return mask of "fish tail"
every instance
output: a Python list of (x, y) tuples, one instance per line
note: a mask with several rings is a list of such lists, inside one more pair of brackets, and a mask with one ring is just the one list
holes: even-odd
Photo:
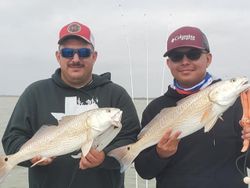
[(0, 183), (1, 183), (11, 170), (14, 166), (15, 165), (12, 165), (9, 161), (9, 157), (11, 156), (0, 156)]
[(133, 144), (129, 144), (115, 149), (110, 151), (108, 154), (108, 156), (114, 157), (119, 162), (121, 167), (120, 171), (121, 173), (125, 171), (133, 162), (136, 157), (139, 153), (137, 151), (133, 151)]

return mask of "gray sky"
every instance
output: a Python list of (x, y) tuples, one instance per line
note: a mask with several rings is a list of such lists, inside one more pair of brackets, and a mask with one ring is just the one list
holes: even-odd
[[(198, 0), (183, 1), (179, 0), (101, 0), (28, 0), (24, 1), (18, 0), (0, 0), (0, 42), (1, 46), (0, 55), (1, 59), (0, 80), (0, 94), (20, 95), (27, 86), (34, 81), (50, 77), (58, 65), (54, 54), (57, 48), (58, 34), (61, 27), (73, 21), (78, 21), (89, 26), (94, 34), (98, 58), (93, 71), (98, 74), (109, 71), (112, 73), (112, 80), (126, 88), (129, 93), (135, 97), (147, 96), (147, 86), (149, 97), (155, 97), (160, 95), (173, 80), (165, 65), (165, 60), (162, 56), (165, 51), (167, 36), (178, 27), (190, 25), (199, 27), (207, 35), (213, 57), (213, 61), (208, 71), (217, 77), (228, 78), (235, 76), (246, 76), (250, 78), (250, 54), (249, 50), (250, 38), (250, 0), (244, 0), (233, 1), (225, 0), (216, 1)], [(149, 70), (147, 75), (147, 64)]]

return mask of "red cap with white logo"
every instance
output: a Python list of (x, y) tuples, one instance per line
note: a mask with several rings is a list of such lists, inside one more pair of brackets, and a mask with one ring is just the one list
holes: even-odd
[(199, 29), (195, 27), (185, 26), (186, 27), (182, 27), (173, 32), (169, 37), (167, 43), (167, 51), (164, 55), (164, 57), (168, 56), (169, 52), (173, 50), (174, 49), (181, 47), (191, 47), (201, 49), (210, 52), (209, 45), (208, 41), (204, 33)]
[(91, 31), (87, 26), (82, 24), (78, 22), (73, 22), (69, 24), (68, 24), (61, 29), (59, 33), (59, 39), (58, 44), (61, 44), (62, 42), (62, 41), (71, 36), (75, 36), (79, 37), (83, 39), (94, 46), (94, 38)]

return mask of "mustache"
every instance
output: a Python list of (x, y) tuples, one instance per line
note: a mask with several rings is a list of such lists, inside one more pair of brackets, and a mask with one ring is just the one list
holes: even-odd
[(68, 66), (71, 67), (84, 67), (86, 65), (79, 63), (81, 62), (72, 62), (68, 63)]

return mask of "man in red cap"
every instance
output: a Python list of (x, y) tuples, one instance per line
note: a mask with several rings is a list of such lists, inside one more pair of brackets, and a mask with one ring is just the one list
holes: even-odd
[[(87, 26), (77, 22), (73, 22), (63, 27), (59, 34), (59, 47), (56, 53), (56, 57), (60, 67), (55, 72), (51, 78), (33, 83), (28, 87), (20, 97), (18, 102), (8, 124), (2, 140), (4, 151), (9, 155), (17, 152), (25, 142), (27, 142), (44, 124), (49, 125), (57, 124), (61, 117), (67, 115), (75, 115), (90, 109), (90, 108), (107, 107), (113, 107), (120, 108), (123, 112), (121, 123), (122, 123), (122, 129), (112, 142), (102, 152), (92, 148), (86, 156), (82, 156), (80, 161), (71, 157), (72, 153), (54, 158), (48, 158), (34, 167), (28, 169), (29, 175), (29, 188), (114, 188), (124, 188), (124, 174), (120, 174), (120, 168), (119, 164), (114, 158), (106, 156), (106, 153), (115, 148), (124, 145), (134, 142), (140, 129), (139, 120), (133, 102), (125, 89), (111, 81), (111, 73), (106, 73), (99, 75), (93, 74), (92, 70), (98, 54), (95, 50), (94, 38), (91, 31)], [(40, 160), (42, 156), (38, 156), (29, 161), (19, 164), (28, 167)], [(73, 154), (75, 155), (80, 152), (79, 151)]]
[[(242, 138), (241, 128), (239, 121), (242, 115), (241, 103), (238, 99), (235, 104), (223, 114), (224, 121), (217, 121), (217, 125), (213, 127), (214, 128), (204, 135), (204, 130), (200, 130), (188, 136), (181, 139), (181, 142), (177, 139), (181, 132), (172, 133), (171, 130), (167, 131), (157, 145), (148, 148), (141, 152), (135, 161), (135, 167), (137, 171), (142, 178), (149, 179), (156, 178), (156, 188), (209, 188), (245, 188), (248, 186), (243, 183), (243, 177), (237, 169), (235, 163), (238, 157), (241, 156)], [(217, 81), (207, 72), (207, 68), (211, 63), (212, 57), (207, 39), (205, 35), (199, 28), (186, 26), (179, 28), (170, 35), (167, 42), (167, 50), (163, 57), (167, 57), (166, 63), (172, 74), (173, 78), (173, 84), (169, 86), (167, 92), (163, 95), (153, 100), (144, 111), (141, 123), (143, 127), (149, 123), (163, 108), (175, 106), (178, 101), (200, 90)], [(249, 130), (245, 130), (242, 137), (249, 139)]]

